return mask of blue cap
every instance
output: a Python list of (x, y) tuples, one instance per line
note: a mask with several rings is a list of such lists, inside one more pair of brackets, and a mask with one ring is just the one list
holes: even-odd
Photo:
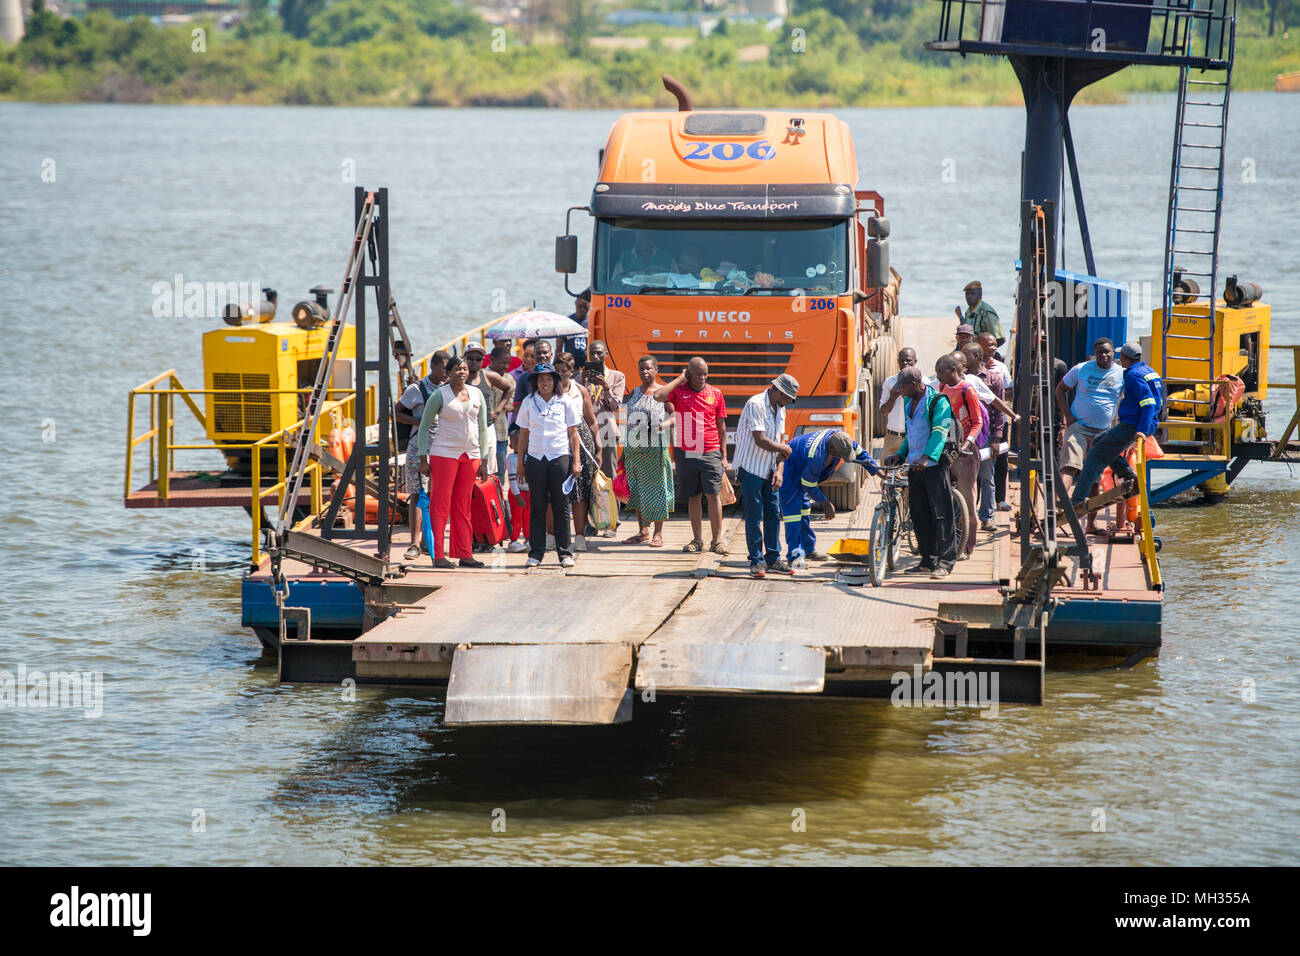
[(561, 376), (559, 372), (549, 363), (538, 363), (528, 374), (530, 382), (539, 374), (550, 374), (555, 376), (558, 381)]

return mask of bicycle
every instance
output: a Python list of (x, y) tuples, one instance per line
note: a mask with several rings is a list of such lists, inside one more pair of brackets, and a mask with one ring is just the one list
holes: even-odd
[(873, 586), (882, 586), (886, 569), (893, 571), (897, 564), (905, 524), (907, 533), (914, 541), (907, 501), (907, 465), (900, 465), (881, 469), (882, 489), (881, 500), (875, 507), (869, 531), (869, 546), (867, 558), (869, 576)]
[[(890, 572), (897, 566), (902, 540), (906, 538), (908, 548), (913, 555), (920, 556), (920, 550), (910, 512), (908, 489), (907, 466), (902, 465), (889, 468), (882, 468), (882, 500), (876, 507), (870, 533), (871, 555), (876, 554), (876, 515), (888, 504), (892, 510), (895, 528), (888, 539), (885, 566)], [(958, 553), (964, 555), (964, 543), (967, 539), (972, 518), (964, 498), (954, 485), (950, 483), (950, 490), (954, 532), (953, 540), (958, 543)], [(877, 581), (877, 574), (872, 567), (872, 583), (879, 587), (883, 580), (883, 567)]]

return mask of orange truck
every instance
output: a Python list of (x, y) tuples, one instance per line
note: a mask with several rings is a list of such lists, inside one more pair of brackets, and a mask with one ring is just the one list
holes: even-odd
[[(710, 382), (726, 395), (729, 446), (743, 403), (785, 371), (800, 381), (800, 398), (787, 412), (787, 434), (838, 426), (864, 444), (883, 433), (884, 421), (877, 411), (880, 384), (895, 368), (901, 334), (896, 317), (899, 277), (888, 265), (888, 222), (879, 193), (857, 190), (857, 159), (848, 125), (832, 115), (802, 111), (695, 110), (681, 86), (667, 76), (664, 84), (679, 99), (677, 111), (628, 113), (615, 121), (601, 156), (590, 205), (568, 209), (565, 234), (556, 239), (556, 269), (567, 277), (577, 273), (578, 241), (570, 226), (575, 211), (595, 218), (588, 337), (607, 342), (611, 363), (635, 383), (638, 358), (649, 353), (658, 359), (664, 381), (676, 376), (694, 355), (708, 362)], [(856, 506), (864, 476), (856, 466), (842, 465), (823, 490), (839, 508)]]

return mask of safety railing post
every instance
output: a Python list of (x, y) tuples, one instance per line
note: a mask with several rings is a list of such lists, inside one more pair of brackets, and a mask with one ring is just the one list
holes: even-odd
[(136, 392), (132, 389), (128, 394), (128, 420), (124, 485), (124, 499), (129, 497), (131, 492), (134, 439), (134, 410)]
[(151, 443), (155, 453), (157, 476), (156, 476), (158, 499), (164, 501), (168, 499), (169, 486), (168, 450), (169, 446), (168, 419), (168, 403), (166, 394), (158, 394), (155, 401), (156, 414), (155, 425), (156, 437)]
[(280, 487), (278, 503), (283, 508), (284, 498), (287, 492), (286, 477), (286, 446), (287, 430), (277, 439), (277, 481)]
[(157, 393), (150, 391), (150, 399), (149, 420), (151, 424), (148, 455), (149, 465), (149, 481), (153, 484), (157, 479), (156, 437), (157, 433), (157, 402), (158, 398)]
[(175, 469), (174, 456), (175, 437), (174, 433), (175, 419), (175, 396), (169, 391), (167, 395), (167, 475)]
[(261, 460), (260, 447), (255, 443), (251, 450), (251, 505), (250, 510), (252, 521), (252, 532), (251, 561), (254, 568), (260, 564), (260, 538), (262, 509), (260, 480), (261, 482)]
[(1163, 586), (1156, 554), (1148, 493), (1148, 476), (1146, 456), (1145, 440), (1139, 440), (1136, 446), (1136, 469), (1138, 485), (1139, 513), (1139, 550), (1145, 563), (1150, 590), (1162, 590)]

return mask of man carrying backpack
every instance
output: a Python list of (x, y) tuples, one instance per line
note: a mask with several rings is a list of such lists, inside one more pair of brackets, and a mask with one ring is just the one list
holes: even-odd
[(948, 399), (940, 393), (936, 385), (927, 386), (919, 369), (913, 366), (903, 369), (896, 384), (904, 396), (905, 433), (904, 440), (897, 453), (888, 457), (883, 464), (893, 466), (905, 461), (909, 467), (909, 506), (921, 559), (917, 566), (904, 570), (906, 574), (929, 572), (932, 578), (944, 578), (950, 573), (956, 561), (957, 545), (955, 537), (949, 469), (950, 447), (949, 432), (953, 417)]
[(976, 386), (965, 380), (966, 368), (962, 353), (954, 352), (940, 357), (936, 363), (936, 377), (940, 393), (948, 399), (956, 425), (954, 440), (958, 446), (958, 454), (951, 464), (951, 481), (964, 502), (967, 532), (966, 540), (957, 542), (958, 558), (968, 557), (974, 548), (976, 540), (976, 488), (980, 467), (979, 448), (988, 441), (989, 419), (984, 410)]
[(1134, 441), (1143, 441), (1158, 428), (1160, 412), (1164, 401), (1164, 387), (1159, 375), (1142, 361), (1141, 348), (1133, 344), (1124, 344), (1119, 351), (1119, 361), (1124, 370), (1122, 397), (1118, 407), (1118, 422), (1095, 437), (1081, 467), (1070, 498), (1076, 510), (1086, 501), (1090, 490), (1106, 467), (1110, 467), (1117, 480), (1125, 482), (1124, 497), (1130, 497), (1135, 489), (1136, 475), (1124, 456)]

